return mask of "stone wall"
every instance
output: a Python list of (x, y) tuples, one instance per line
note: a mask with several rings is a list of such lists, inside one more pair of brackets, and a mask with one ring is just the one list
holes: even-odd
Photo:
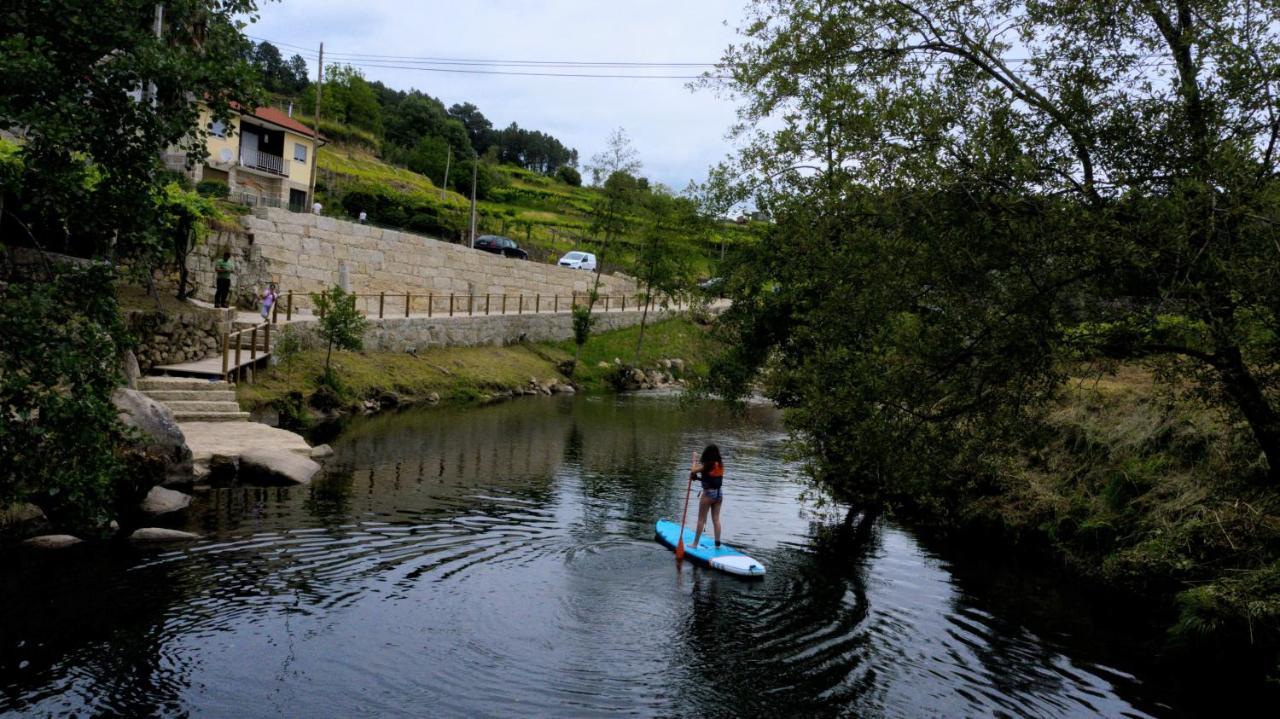
[(139, 367), (144, 374), (156, 365), (174, 364), (203, 358), (220, 350), (222, 338), (225, 332), (230, 331), (230, 312), (207, 310), (194, 307), (177, 313), (154, 311), (129, 311), (126, 316), (127, 326), (138, 342), (135, 352)]
[(236, 268), (232, 282), (231, 299), (232, 305), (247, 309), (256, 309), (257, 299), (268, 282), (273, 281), (273, 275), (267, 261), (245, 232), (214, 232), (189, 253), (187, 262), (189, 286), (193, 297), (212, 303), (216, 287), (213, 262), (225, 251), (230, 251)]
[[(572, 314), (556, 313), (439, 318), (418, 317), (370, 320), (363, 338), (365, 352), (403, 352), (434, 347), (459, 346), (497, 346), (526, 342), (564, 341), (573, 338)], [(639, 311), (596, 313), (593, 332), (601, 332), (639, 325), (643, 313)], [(304, 349), (322, 347), (314, 321), (301, 321), (287, 325), (284, 331), (298, 337)], [(647, 322), (652, 323), (670, 317), (674, 310), (650, 310)]]
[[(292, 289), (295, 308), (310, 308), (309, 294), (339, 284), (349, 291), (361, 294), (389, 293), (423, 295), (473, 294), (566, 296), (590, 292), (594, 274), (531, 261), (511, 259), (427, 237), (277, 208), (258, 208), (243, 218), (244, 232), (216, 234), (191, 253), (187, 267), (198, 288), (197, 298), (211, 300), (214, 289), (213, 261), (227, 248), (238, 266), (232, 293), (240, 305), (248, 308), (267, 281), (277, 282), (282, 295)], [(634, 296), (638, 289), (630, 278), (606, 275), (602, 276), (601, 294)]]

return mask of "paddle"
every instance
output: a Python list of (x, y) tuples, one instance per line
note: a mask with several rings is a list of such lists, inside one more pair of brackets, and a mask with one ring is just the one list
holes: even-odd
[[(677, 560), (682, 560), (684, 553), (683, 532), (687, 515), (687, 511), (692, 487), (693, 477), (690, 476), (686, 494), (686, 499), (683, 510), (678, 542), (675, 551), (675, 556)], [(697, 461), (697, 453), (695, 452), (691, 461), (691, 466), (690, 470), (691, 474)]]

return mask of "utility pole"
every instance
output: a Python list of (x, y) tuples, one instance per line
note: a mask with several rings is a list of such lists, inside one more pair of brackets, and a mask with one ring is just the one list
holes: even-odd
[(441, 186), (441, 199), (443, 202), (446, 198), (447, 188), (451, 159), (451, 146), (447, 146), (447, 156), (445, 172)]
[(320, 122), (321, 97), (323, 81), (323, 41), (319, 45), (319, 54), (315, 100), (315, 109), (313, 121), (313, 138), (314, 146), (310, 172), (307, 206), (303, 210), (308, 212), (315, 202), (315, 187), (318, 163), (318, 155), (320, 147), (320, 135), (319, 130)]
[(474, 248), (476, 237), (476, 186), (478, 170), (478, 159), (473, 161), (473, 175), (471, 205), (470, 230), (470, 246)]

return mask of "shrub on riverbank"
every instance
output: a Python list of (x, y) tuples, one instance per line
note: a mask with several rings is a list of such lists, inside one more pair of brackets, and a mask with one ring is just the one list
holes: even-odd
[(1077, 571), (1100, 582), (1148, 599), (1166, 599), (1155, 614), (1170, 617), (1170, 647), (1212, 656), (1230, 664), (1264, 662), (1279, 676), (1276, 658), (1280, 652), (1280, 496), (1256, 481), (1264, 472), (1263, 462), (1245, 427), (1214, 409), (1177, 397), (1137, 369), (1126, 368), (1117, 377), (1070, 382), (1038, 441), (1010, 463), (981, 496), (960, 501), (961, 511), (952, 521), (961, 527), (984, 527), (1017, 544), (1046, 546)]

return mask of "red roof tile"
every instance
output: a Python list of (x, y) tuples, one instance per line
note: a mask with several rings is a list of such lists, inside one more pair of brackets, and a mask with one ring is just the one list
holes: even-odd
[[(312, 128), (290, 117), (285, 113), (277, 109), (267, 106), (263, 106), (254, 109), (251, 115), (257, 118), (285, 128), (304, 136), (311, 137), (313, 133)], [(232, 108), (244, 111), (239, 103), (231, 102)], [(321, 134), (321, 140), (325, 139)]]

